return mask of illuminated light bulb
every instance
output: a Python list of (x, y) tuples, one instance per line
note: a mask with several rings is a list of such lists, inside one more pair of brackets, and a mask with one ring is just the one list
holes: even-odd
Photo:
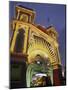
[(19, 34), (19, 31), (17, 31), (17, 34)]
[(45, 54), (45, 58), (48, 58), (48, 56), (49, 55)]
[(57, 42), (56, 44), (54, 41), (55, 46), (58, 47), (59, 46)]

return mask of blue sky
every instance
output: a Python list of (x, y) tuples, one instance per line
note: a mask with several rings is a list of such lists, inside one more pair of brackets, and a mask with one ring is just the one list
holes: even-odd
[(65, 65), (65, 49), (66, 49), (65, 45), (65, 41), (66, 35), (65, 36), (66, 32), (66, 5), (60, 4), (49, 4), (41, 3), (43, 4), (38, 3), (34, 3), (22, 2), (11, 2), (13, 1), (9, 2), (9, 14), (10, 20), (14, 18), (14, 13), (15, 7), (16, 5), (20, 5), (24, 6), (28, 8), (30, 8), (36, 11), (36, 15), (35, 22), (36, 24), (40, 24), (46, 27), (51, 26), (49, 25), (53, 25), (56, 29), (56, 31), (57, 31), (59, 35), (58, 39), (59, 43), (59, 46), (61, 58), (62, 64)]

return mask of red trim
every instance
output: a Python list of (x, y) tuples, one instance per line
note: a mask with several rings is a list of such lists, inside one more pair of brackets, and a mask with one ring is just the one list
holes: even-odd
[(27, 57), (29, 55), (18, 53), (11, 53), (10, 56), (11, 60), (18, 61), (19, 62), (23, 62), (25, 60), (26, 63)]
[(12, 56), (21, 56), (19, 57), (25, 56), (23, 57), (29, 56), (27, 54), (17, 53), (13, 52), (15, 53), (11, 53)]
[(36, 27), (45, 33), (47, 33), (46, 28), (43, 27), (39, 25)]

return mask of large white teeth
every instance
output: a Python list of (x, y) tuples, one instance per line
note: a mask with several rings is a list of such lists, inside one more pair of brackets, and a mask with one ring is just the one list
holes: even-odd
[(39, 77), (40, 78), (44, 76), (45, 76), (46, 78), (47, 74), (39, 73), (37, 75), (36, 73), (32, 79), (33, 80), (35, 80)]
[(46, 77), (48, 75), (41, 73), (37, 73), (39, 74), (35, 74), (35, 76), (40, 77), (45, 76)]

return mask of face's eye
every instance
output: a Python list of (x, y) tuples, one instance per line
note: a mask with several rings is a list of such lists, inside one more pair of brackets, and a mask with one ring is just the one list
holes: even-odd
[(38, 61), (37, 60), (37, 64), (40, 64), (42, 62)]
[(36, 64), (41, 65), (42, 65), (42, 62), (40, 61), (35, 61)]

